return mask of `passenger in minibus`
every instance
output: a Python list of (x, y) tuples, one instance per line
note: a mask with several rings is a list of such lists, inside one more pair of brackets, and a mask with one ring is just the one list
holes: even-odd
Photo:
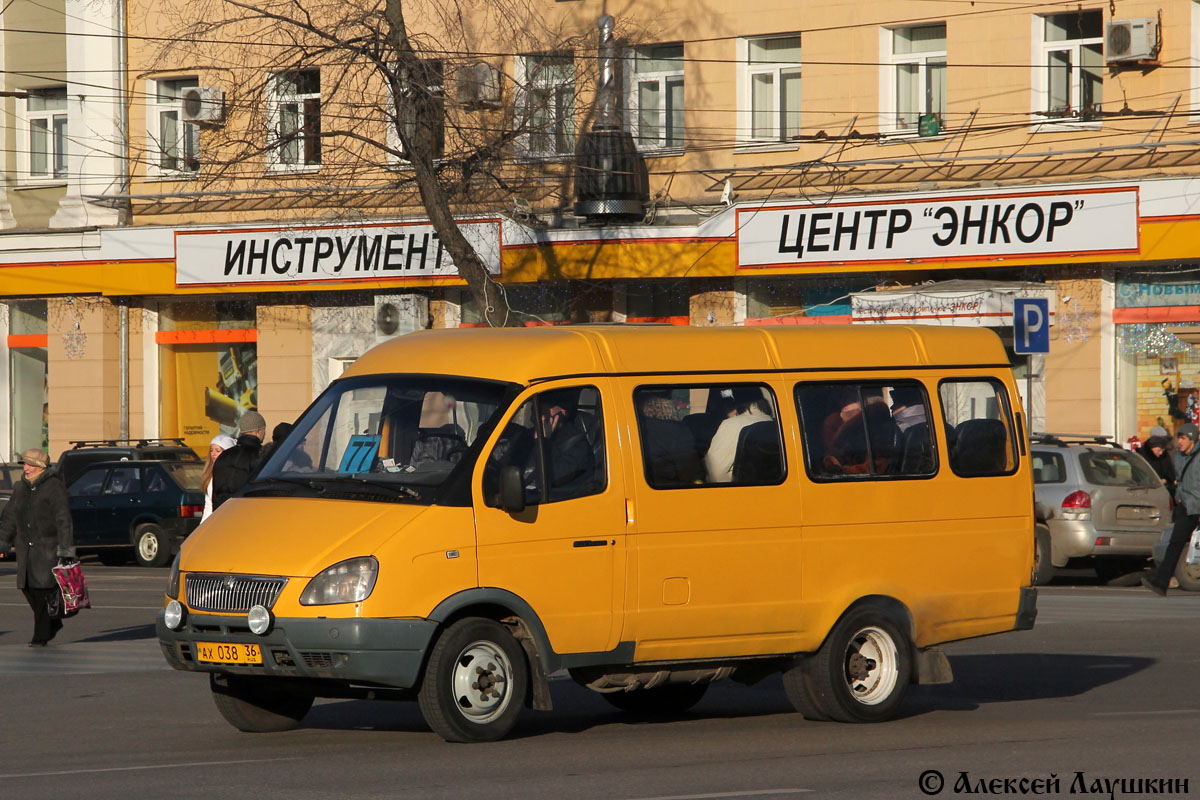
[(726, 483), (733, 481), (733, 470), (739, 438), (742, 430), (748, 426), (760, 422), (771, 421), (770, 407), (764, 398), (761, 389), (754, 387), (734, 388), (734, 406), (732, 415), (721, 423), (714, 435), (705, 457), (705, 464), (708, 474), (708, 483)]

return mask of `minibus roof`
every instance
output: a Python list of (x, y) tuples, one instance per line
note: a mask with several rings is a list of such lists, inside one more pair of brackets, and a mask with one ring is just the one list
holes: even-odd
[(397, 337), (373, 348), (346, 370), (343, 377), (395, 373), (451, 374), (525, 384), (561, 376), (601, 374), (649, 374), (831, 370), (835, 371), (908, 368), (926, 366), (975, 366), (1008, 367), (1008, 358), (998, 335), (989, 329), (875, 324), (730, 327), (697, 327), (620, 324), (555, 326), (524, 328), (474, 328), (422, 331)]

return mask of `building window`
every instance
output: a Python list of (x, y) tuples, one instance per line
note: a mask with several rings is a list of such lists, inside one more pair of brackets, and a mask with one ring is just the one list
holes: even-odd
[(160, 173), (185, 173), (198, 171), (200, 164), (198, 155), (199, 143), (199, 126), (182, 120), (182, 99), (184, 90), (198, 87), (198, 80), (194, 78), (159, 80), (154, 82), (153, 106), (148, 117), (150, 128), (149, 134), (151, 141), (151, 164)]
[(1051, 119), (1068, 119), (1086, 121), (1098, 119), (1102, 96), (1104, 62), (1103, 49), (1103, 18), (1100, 10), (1055, 14), (1041, 17), (1041, 57), (1036, 68), (1041, 74), (1035, 85), (1045, 97), (1044, 105), (1034, 110)]
[(932, 115), (936, 118), (939, 132), (945, 128), (946, 86), (946, 25), (940, 24), (892, 29), (885, 34), (890, 40), (890, 65), (884, 68), (889, 71), (892, 105), (890, 117), (894, 132), (916, 132), (921, 115)]
[(26, 101), (29, 143), (29, 166), (28, 173), (31, 178), (63, 178), (67, 173), (67, 91), (65, 87), (30, 90)]
[(522, 96), (523, 107), (520, 116), (524, 118), (527, 126), (526, 149), (529, 155), (542, 156), (568, 154), (574, 150), (575, 76), (573, 53), (568, 52), (522, 56), (524, 90)]
[[(426, 60), (421, 62), (419, 67), (411, 76), (413, 83), (413, 91), (427, 93), (430, 101), (429, 109), (430, 116), (429, 120), (418, 120), (414, 105), (406, 103), (400, 110), (401, 117), (400, 124), (404, 129), (406, 137), (412, 142), (424, 127), (430, 135), (434, 158), (443, 158), (445, 143), (445, 90), (443, 64), (442, 60)], [(389, 143), (393, 150), (403, 153), (404, 147), (398, 135), (389, 127)]]
[(278, 73), (271, 78), (270, 126), (274, 166), (288, 169), (320, 167), (321, 162), (321, 120), (320, 71), (315, 69)]
[(633, 55), (633, 90), (629, 95), (635, 104), (633, 117), (636, 122), (635, 136), (641, 149), (682, 148), (684, 144), (684, 70), (683, 66), (684, 46), (681, 42), (637, 48)]
[(740, 126), (752, 141), (789, 141), (800, 134), (801, 73), (801, 36), (789, 36), (744, 40), (745, 50), (742, 87), (749, 111), (748, 126)]

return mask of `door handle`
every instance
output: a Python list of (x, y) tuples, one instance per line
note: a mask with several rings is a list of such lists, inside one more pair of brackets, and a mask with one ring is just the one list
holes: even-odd
[(577, 548), (609, 546), (609, 540), (605, 539), (600, 540), (575, 540), (573, 543), (573, 547)]

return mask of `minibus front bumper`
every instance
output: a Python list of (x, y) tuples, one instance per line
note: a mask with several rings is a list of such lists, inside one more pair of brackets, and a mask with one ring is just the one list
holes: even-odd
[[(165, 627), (163, 610), (156, 616), (156, 631), (165, 659), (175, 669), (190, 671), (332, 680), (356, 684), (371, 684), (410, 689), (417, 685), (426, 652), (437, 628), (436, 623), (424, 619), (276, 618), (266, 633), (259, 635), (250, 632), (246, 616), (190, 615), (178, 631)], [(234, 645), (257, 645), (261, 663), (239, 663), (233, 660), (219, 661), (201, 661), (202, 645)], [(221, 659), (232, 653), (242, 662), (247, 648), (220, 649)]]

